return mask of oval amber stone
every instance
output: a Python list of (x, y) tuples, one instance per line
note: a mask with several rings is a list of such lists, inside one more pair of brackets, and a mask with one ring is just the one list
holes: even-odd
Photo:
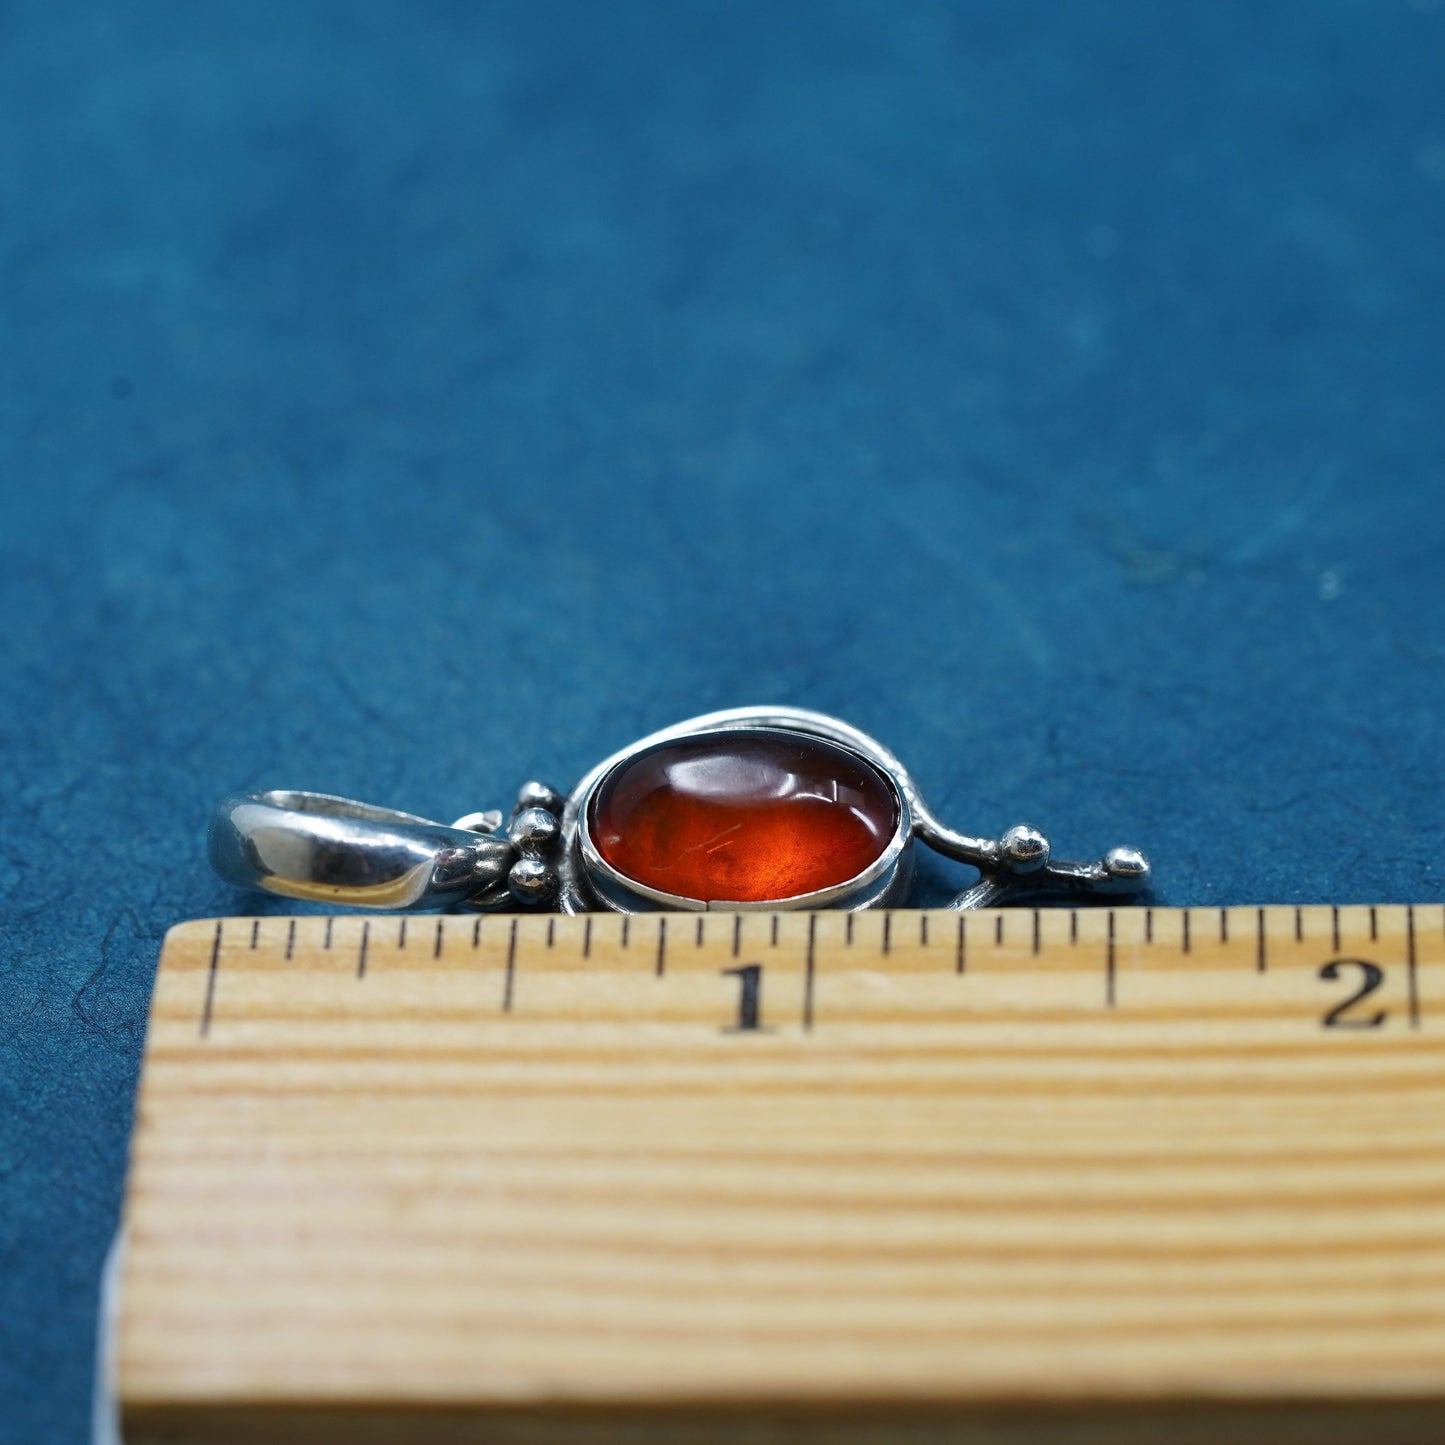
[(787, 731), (723, 730), (659, 744), (619, 763), (602, 781), (593, 796), (589, 821), (593, 843), (603, 860), (630, 881), (680, 897), (711, 902), (762, 902), (792, 898), (842, 884), (862, 873), (885, 853), (899, 822), (899, 799), (890, 781), (857, 755), (823, 740)]

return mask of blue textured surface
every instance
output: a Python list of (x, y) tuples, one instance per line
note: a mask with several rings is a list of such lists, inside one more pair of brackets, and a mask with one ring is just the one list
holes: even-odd
[(117, 1214), (132, 1095), (158, 941), (174, 920), (251, 907), (207, 875), (200, 835), (213, 796), (234, 786), (309, 785), (444, 817), (499, 801), (533, 772), (564, 783), (632, 736), (706, 708), (777, 699), (845, 715), (897, 750), (950, 821), (982, 830), (1035, 820), (1068, 852), (1136, 840), (1156, 857), (1163, 903), (1438, 898), (1443, 894), (1440, 732), (1445, 696), (1445, 10), (1430, 0), (1093, 4), (311, 3), (87, 5), (17, 0), (0, 12), (0, 728), (0, 830), (0, 1439), (51, 1444), (84, 1434), (96, 1275)]

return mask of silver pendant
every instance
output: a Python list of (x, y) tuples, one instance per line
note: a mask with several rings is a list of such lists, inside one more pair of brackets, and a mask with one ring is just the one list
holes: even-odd
[(450, 826), (324, 794), (288, 791), (231, 794), (218, 803), (209, 829), (209, 858), (222, 877), (241, 887), (348, 907), (420, 910), (462, 906), (478, 909), (531, 908), (571, 913), (727, 910), (858, 909), (906, 905), (911, 889), (915, 842), (980, 870), (980, 880), (949, 905), (960, 910), (1044, 899), (1139, 893), (1150, 884), (1150, 864), (1135, 848), (1113, 848), (1094, 864), (1055, 861), (1045, 835), (1029, 826), (1015, 826), (996, 839), (969, 836), (942, 825), (898, 760), (871, 737), (825, 714), (779, 707), (751, 707), (711, 713), (649, 735), (595, 766), (566, 797), (542, 783), (526, 783), (511, 810), (467, 814)]

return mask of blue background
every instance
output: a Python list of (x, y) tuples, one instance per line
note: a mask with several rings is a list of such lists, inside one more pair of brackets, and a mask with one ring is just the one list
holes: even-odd
[(174, 920), (253, 907), (208, 875), (200, 840), (213, 797), (237, 786), (312, 786), (442, 817), (501, 802), (533, 773), (563, 784), (640, 733), (713, 707), (778, 700), (839, 713), (892, 746), (955, 825), (983, 831), (1034, 820), (1069, 854), (1135, 841), (1155, 857), (1162, 903), (1430, 899), (1445, 895), (1440, 744), (1445, 692), (1445, 10), (1433, 0), (1004, 3), (407, 3), (89, 4), (12, 0), (0, 12), (0, 889), (0, 1438), (78, 1440), (86, 1429), (96, 1278), (119, 1205), (131, 1102), (159, 938)]

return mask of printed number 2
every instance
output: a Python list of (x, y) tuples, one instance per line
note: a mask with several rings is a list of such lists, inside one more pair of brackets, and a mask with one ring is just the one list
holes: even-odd
[(1350, 1010), (1380, 987), (1384, 980), (1384, 969), (1373, 962), (1357, 958), (1342, 958), (1325, 963), (1318, 972), (1321, 980), (1331, 982), (1340, 980), (1342, 968), (1353, 967), (1360, 970), (1362, 981), (1357, 991), (1330, 1010), (1323, 1018), (1323, 1026), (1350, 1029), (1370, 1029), (1382, 1026), (1387, 1018), (1386, 1011), (1380, 1010), (1368, 1016), (1348, 1016)]
[(761, 1031), (760, 1012), (762, 965), (750, 964), (745, 966), (724, 970), (723, 975), (739, 979), (740, 989), (736, 1022), (724, 1031), (730, 1032)]

